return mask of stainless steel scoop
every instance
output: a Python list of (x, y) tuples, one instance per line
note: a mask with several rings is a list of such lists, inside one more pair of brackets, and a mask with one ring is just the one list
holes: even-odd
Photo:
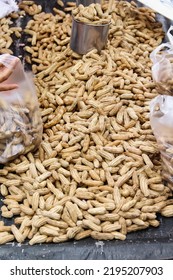
[(110, 23), (95, 25), (93, 24), (80, 22), (73, 18), (72, 27), (72, 31), (71, 35), (70, 46), (72, 50), (79, 54), (85, 54), (91, 50), (95, 48), (99, 51), (101, 51), (105, 46), (107, 42), (109, 27)]

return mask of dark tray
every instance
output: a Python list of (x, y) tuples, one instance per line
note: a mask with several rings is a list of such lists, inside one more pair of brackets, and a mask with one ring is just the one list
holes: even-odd
[[(132, 260), (151, 259), (173, 259), (173, 218), (166, 218), (158, 216), (161, 225), (157, 228), (151, 228), (128, 234), (125, 241), (114, 240), (112, 241), (99, 241), (88, 238), (78, 241), (70, 241), (58, 244), (43, 244), (31, 246), (28, 243), (20, 244), (13, 242), (0, 246), (0, 259), (15, 260), (23, 260), (28, 259), (32, 260), (37, 259), (44, 259), (75, 260), (79, 259), (84, 260), (88, 259), (99, 260), (97, 259), (113, 260), (117, 259), (122, 260), (127, 260), (134, 259)], [(60, 8), (57, 4), (56, 0), (46, 1), (48, 0), (35, 0), (35, 2), (42, 5), (44, 11), (51, 12), (53, 7)], [(23, 37), (14, 43), (13, 47), (15, 55), (19, 56), (23, 56), (23, 47), (19, 45), (25, 41), (25, 37)], [(158, 14), (158, 20), (162, 22), (164, 30), (167, 31), (171, 23), (171, 22)], [(25, 26), (27, 19), (21, 19), (21, 26)], [(11, 224), (11, 220), (4, 219), (6, 224)], [(2, 202), (0, 199), (0, 207), (2, 206)], [(0, 220), (2, 220), (1, 215)]]

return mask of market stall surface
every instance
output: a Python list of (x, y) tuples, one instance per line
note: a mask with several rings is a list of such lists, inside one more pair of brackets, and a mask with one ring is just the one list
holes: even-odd
[(27, 243), (23, 244), (13, 242), (0, 246), (0, 259), (17, 260), (24, 260), (28, 259), (33, 260), (37, 259), (64, 260), (79, 260), (77, 259), (86, 260), (125, 260), (160, 259), (173, 259), (173, 219), (160, 217), (159, 216), (160, 224), (159, 228), (151, 228), (133, 233), (128, 234), (125, 241), (114, 240), (108, 241), (99, 241), (88, 238), (78, 241), (71, 241), (58, 244), (43, 244), (31, 246)]

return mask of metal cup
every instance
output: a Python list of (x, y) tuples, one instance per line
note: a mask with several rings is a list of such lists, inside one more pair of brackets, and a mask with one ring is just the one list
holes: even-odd
[(72, 26), (72, 30), (70, 42), (70, 46), (73, 51), (79, 54), (85, 54), (95, 48), (100, 52), (105, 46), (107, 42), (109, 28), (110, 22), (106, 24), (101, 24), (97, 25), (86, 23), (80, 22), (73, 18)]
[(100, 5), (101, 1), (102, 0), (76, 0), (76, 4), (78, 7), (81, 3), (83, 6), (88, 6), (93, 3), (99, 3)]

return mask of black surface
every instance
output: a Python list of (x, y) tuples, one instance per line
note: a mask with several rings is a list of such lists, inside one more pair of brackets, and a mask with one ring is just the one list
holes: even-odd
[[(23, 244), (19, 244), (15, 242), (11, 242), (8, 244), (0, 246), (0, 259), (9, 259), (13, 260), (18, 259), (55, 259), (64, 260), (71, 259), (75, 260), (80, 259), (84, 260), (89, 259), (105, 260), (112, 259), (127, 260), (134, 259), (138, 260), (143, 259), (173, 259), (173, 219), (159, 216), (160, 224), (159, 228), (150, 228), (136, 232), (131, 233), (127, 235), (127, 239), (124, 241), (115, 240), (111, 241), (99, 241), (89, 238), (78, 241), (70, 241), (58, 244), (44, 244), (31, 246), (27, 243)], [(4, 219), (5, 224), (10, 224), (11, 220)], [(2, 202), (0, 202), (1, 207)]]
[(131, 233), (127, 235), (127, 239), (124, 241), (115, 240), (111, 241), (99, 241), (89, 238), (78, 241), (71, 241), (58, 244), (44, 244), (31, 246), (26, 243), (24, 244), (18, 244), (15, 242), (0, 246), (0, 259), (17, 260), (31, 259), (34, 260), (38, 259), (67, 260), (93, 260), (132, 260), (167, 259), (173, 259), (173, 219), (160, 217), (161, 226), (157, 228), (151, 228), (137, 232)]
[[(14, 260), (21, 259), (19, 260), (30, 259), (34, 260), (39, 259), (75, 260), (80, 259), (85, 260), (87, 259), (104, 260), (128, 260), (132, 259), (136, 260), (147, 259), (173, 259), (173, 218), (167, 218), (159, 217), (160, 225), (158, 228), (150, 228), (141, 231), (128, 234), (126, 241), (120, 241), (116, 240), (110, 241), (99, 241), (89, 238), (78, 241), (71, 241), (58, 244), (44, 244), (31, 246), (27, 243), (23, 244), (19, 244), (15, 242), (0, 246), (0, 259)], [(41, 4), (45, 12), (52, 12), (53, 7), (58, 7), (55, 0), (47, 1), (49, 0), (37, 0), (34, 2)], [(16, 41), (13, 47), (16, 55), (23, 57), (23, 46), (19, 45), (25, 41), (25, 36), (22, 36), (22, 38)], [(161, 16), (158, 15), (158, 19), (163, 23), (163, 27), (166, 32), (169, 28), (170, 22)], [(24, 26), (27, 20), (23, 18), (17, 21), (17, 25)], [(6, 225), (13, 221), (5, 219)], [(3, 204), (0, 200), (0, 206)]]

